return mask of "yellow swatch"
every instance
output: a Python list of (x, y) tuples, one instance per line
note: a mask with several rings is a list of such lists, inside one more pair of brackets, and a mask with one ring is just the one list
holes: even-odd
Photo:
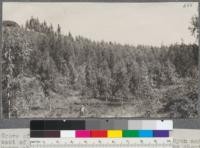
[(122, 130), (109, 130), (107, 131), (108, 137), (109, 138), (121, 138), (122, 136)]

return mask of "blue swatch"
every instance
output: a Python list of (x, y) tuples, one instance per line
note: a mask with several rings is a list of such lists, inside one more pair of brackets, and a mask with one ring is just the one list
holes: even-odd
[(139, 130), (139, 137), (153, 137), (153, 131), (151, 130)]

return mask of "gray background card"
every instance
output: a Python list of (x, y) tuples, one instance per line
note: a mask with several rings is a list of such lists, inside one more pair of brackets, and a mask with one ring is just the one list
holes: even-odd
[[(74, 1), (70, 0), (5, 0), (4, 2), (123, 2), (128, 2), (132, 3), (137, 2), (200, 2), (197, 0), (156, 0), (78, 0)], [(0, 128), (29, 128), (29, 123), (31, 119), (2, 119), (0, 122)], [(174, 119), (174, 128), (199, 129), (200, 129), (200, 119)], [(0, 119), (2, 118), (2, 94), (2, 86), (0, 82)], [(113, 124), (112, 121), (107, 121), (109, 122), (105, 121), (110, 119), (101, 119), (100, 123), (99, 122), (100, 121), (94, 121), (96, 124), (97, 122), (100, 124), (104, 125), (103, 121), (108, 123)], [(2, 1), (1, 0), (0, 6), (1, 14), (0, 16), (1, 20), (2, 20)], [(0, 42), (2, 46), (2, 37), (1, 35)], [(1, 51), (0, 54), (0, 61), (2, 61), (1, 58)], [(0, 74), (2, 70), (0, 65)], [(1, 22), (0, 24), (2, 27), (2, 21)], [(88, 124), (88, 125), (85, 126), (93, 126)], [(1, 78), (1, 73), (0, 75), (0, 80)], [(200, 109), (200, 104), (199, 106), (199, 111)], [(199, 84), (199, 88), (200, 90), (200, 86)], [(121, 122), (125, 122), (127, 121), (123, 121)], [(199, 13), (200, 15), (200, 10)], [(199, 22), (200, 24), (200, 19)], [(200, 38), (199, 41), (200, 43)], [(200, 51), (199, 54), (200, 56)], [(17, 9), (16, 11), (18, 11)], [(200, 75), (200, 72), (199, 73)]]

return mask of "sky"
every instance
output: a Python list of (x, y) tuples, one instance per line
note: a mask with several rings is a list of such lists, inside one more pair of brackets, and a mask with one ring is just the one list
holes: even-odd
[[(70, 31), (74, 37), (80, 35), (87, 38), (98, 41), (104, 40), (105, 41), (110, 41), (123, 44), (138, 45), (138, 44), (155, 46), (166, 45), (183, 42), (186, 43), (193, 43), (197, 40), (191, 34), (188, 28), (191, 25), (191, 17), (198, 14), (198, 3), (169, 2), (161, 3), (84, 3), (78, 2), (74, 3), (70, 2), (62, 3), (47, 3), (13, 2), (3, 2), (3, 20), (11, 20), (16, 21), (19, 25), (24, 25), (26, 21), (32, 17), (38, 17), (40, 21), (45, 21), (49, 24), (51, 23), (55, 29), (59, 23), (63, 34), (68, 34)], [(187, 7), (185, 7), (187, 3)]]

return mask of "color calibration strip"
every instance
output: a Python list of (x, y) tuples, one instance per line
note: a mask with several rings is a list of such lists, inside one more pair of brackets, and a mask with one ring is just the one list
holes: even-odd
[(169, 137), (170, 135), (170, 131), (166, 130), (70, 130), (66, 131), (31, 131), (31, 135), (30, 133), (31, 138), (139, 138), (143, 138), (162, 137)]
[(131, 138), (138, 137), (142, 138), (155, 137), (170, 137), (170, 131), (172, 131), (173, 127), (172, 121), (170, 120), (163, 120), (165, 121), (159, 120), (33, 120), (30, 124), (30, 134), (31, 138), (86, 138)]
[(103, 129), (110, 130), (116, 130), (120, 129), (129, 130), (173, 130), (173, 121), (171, 120), (122, 120), (112, 119), (108, 120), (100, 119), (101, 120), (96, 119), (98, 120), (93, 119), (95, 120), (32, 120), (30, 123), (30, 130), (105, 130)]

